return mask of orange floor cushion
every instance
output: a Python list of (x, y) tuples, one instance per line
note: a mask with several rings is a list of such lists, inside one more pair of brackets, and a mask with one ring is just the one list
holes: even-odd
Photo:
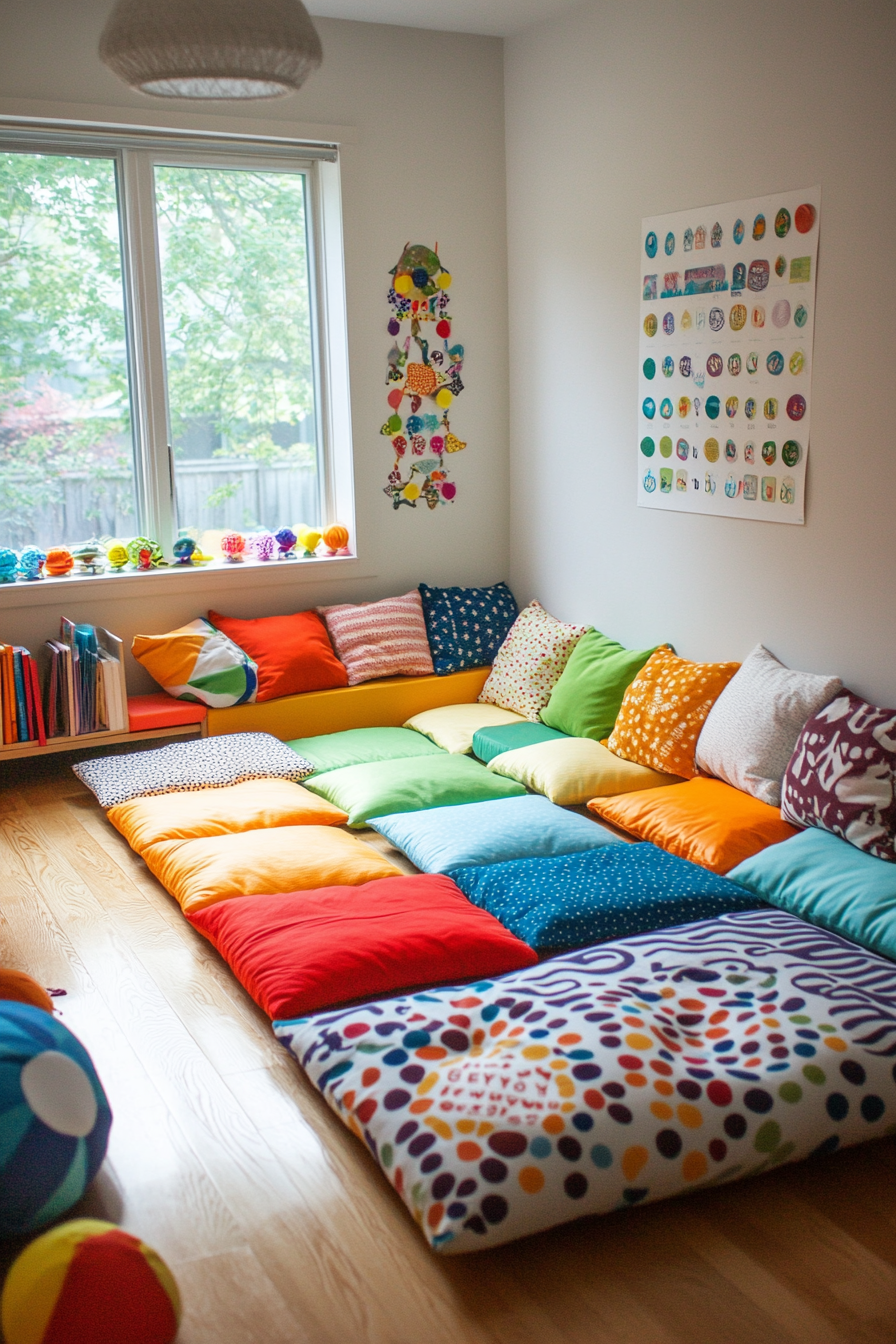
[(298, 784), (282, 779), (265, 778), (245, 781), (231, 786), (148, 796), (134, 799), (109, 809), (106, 815), (137, 853), (142, 854), (148, 846), (167, 840), (185, 840), (274, 827), (305, 825), (342, 825), (348, 820), (346, 813)]
[(142, 856), (150, 869), (188, 914), (220, 901), (246, 896), (300, 891), (332, 886), (356, 886), (376, 879), (401, 875), (401, 870), (368, 844), (335, 827), (309, 825), (280, 827), (186, 840), (166, 840), (147, 847)]
[(587, 806), (594, 814), (633, 835), (720, 874), (724, 874), (741, 862), (769, 846), (793, 837), (798, 830), (782, 820), (780, 810), (716, 779), (696, 778), (681, 784), (591, 800)]

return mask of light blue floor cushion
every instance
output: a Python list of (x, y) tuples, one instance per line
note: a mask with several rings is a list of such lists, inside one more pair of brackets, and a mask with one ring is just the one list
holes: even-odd
[(787, 840), (767, 848), (738, 865), (728, 875), (730, 880), (742, 884), (763, 900), (896, 960), (896, 865), (863, 852), (834, 834), (812, 827)]
[(313, 765), (317, 774), (359, 764), (440, 754), (443, 750), (414, 730), (397, 727), (376, 727), (349, 730), (289, 741), (286, 745)]
[(372, 818), (370, 824), (406, 855), (422, 872), (447, 873), (456, 868), (497, 863), (513, 859), (568, 854), (612, 843), (622, 843), (617, 836), (599, 824), (556, 805), (541, 795), (528, 795)]
[[(305, 780), (306, 786), (347, 813), (351, 827), (363, 827), (373, 817), (525, 795), (525, 788), (515, 781), (497, 776), (480, 763), (467, 756), (449, 753), (438, 749), (435, 754), (361, 764), (328, 770)], [(421, 735), (411, 733), (425, 743), (429, 741)]]
[(759, 906), (763, 901), (747, 890), (699, 866), (647, 843), (611, 845), (561, 857), (536, 858), (452, 871), (452, 878), (473, 903), (490, 912), (517, 936), (537, 950), (580, 947), (606, 939), (622, 937)]
[(473, 735), (473, 754), (486, 764), (496, 756), (507, 751), (534, 745), (545, 741), (566, 738), (567, 734), (540, 723), (525, 722), (510, 724), (498, 725), (480, 729)]

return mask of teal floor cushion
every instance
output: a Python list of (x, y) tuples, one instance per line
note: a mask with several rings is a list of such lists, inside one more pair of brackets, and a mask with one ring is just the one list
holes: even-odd
[(472, 902), (497, 917), (511, 932), (537, 950), (578, 948), (596, 942), (664, 928), (758, 906), (763, 901), (741, 886), (648, 843), (622, 843), (553, 858), (534, 858), (452, 871), (451, 877)]
[[(318, 774), (304, 781), (307, 787), (348, 813), (350, 827), (364, 827), (372, 817), (525, 795), (526, 789), (516, 782), (496, 775), (469, 757), (449, 753), (436, 749), (435, 754), (352, 765)], [(412, 732), (425, 743), (429, 740)]]
[(377, 727), (356, 729), (288, 741), (286, 745), (313, 765), (316, 774), (359, 764), (442, 754), (442, 750), (427, 738), (412, 730), (398, 727)]
[(623, 843), (618, 836), (587, 818), (559, 807), (541, 795), (528, 795), (372, 818), (370, 824), (400, 850), (423, 872), (444, 874), (458, 868), (531, 857), (573, 853), (611, 843)]
[(566, 738), (567, 734), (540, 723), (530, 722), (501, 725), (478, 730), (473, 737), (473, 754), (486, 764), (496, 756), (508, 751), (534, 745), (548, 740)]
[(877, 952), (896, 960), (896, 865), (863, 852), (837, 835), (812, 827), (787, 840), (767, 848), (738, 865), (727, 876), (766, 901)]

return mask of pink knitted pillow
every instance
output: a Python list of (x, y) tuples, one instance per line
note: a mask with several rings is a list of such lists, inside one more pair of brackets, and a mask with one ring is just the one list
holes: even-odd
[(415, 589), (402, 596), (359, 605), (340, 605), (316, 609), (325, 621), (335, 652), (346, 668), (350, 687), (377, 678), (402, 675), (432, 675), (434, 671), (419, 592)]

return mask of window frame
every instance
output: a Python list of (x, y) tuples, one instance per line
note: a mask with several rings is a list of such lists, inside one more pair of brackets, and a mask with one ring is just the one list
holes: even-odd
[[(320, 496), (323, 522), (343, 521), (355, 543), (354, 490), (339, 145), (261, 136), (92, 125), (29, 122), (16, 124), (0, 118), (0, 151), (104, 158), (115, 163), (131, 409), (137, 526), (160, 543), (169, 560), (177, 533), (174, 465), (169, 422), (160, 260), (154, 174), (156, 164), (225, 166), (240, 170), (270, 168), (306, 176), (306, 227)], [(71, 575), (64, 582), (83, 578), (95, 583), (100, 576)]]

